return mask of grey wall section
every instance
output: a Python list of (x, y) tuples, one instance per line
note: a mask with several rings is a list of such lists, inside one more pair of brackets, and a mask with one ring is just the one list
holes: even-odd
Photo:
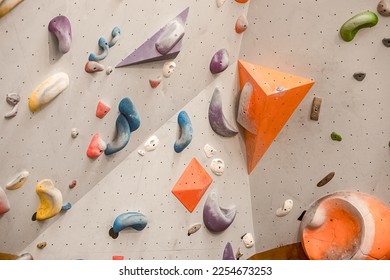
[[(352, 16), (366, 10), (376, 11), (377, 1), (351, 1), (299, 0), (283, 1), (264, 0), (251, 2), (248, 15), (250, 24), (242, 42), (240, 58), (246, 61), (305, 77), (315, 79), (316, 83), (271, 146), (250, 177), (254, 223), (256, 235), (256, 251), (262, 251), (282, 245), (298, 241), (299, 216), (315, 199), (332, 192), (342, 190), (353, 190), (372, 194), (390, 205), (389, 162), (389, 126), (387, 122), (390, 116), (388, 108), (390, 104), (389, 89), (390, 85), (388, 77), (389, 49), (382, 44), (382, 39), (389, 36), (388, 28), (390, 19), (379, 15), (379, 22), (374, 28), (360, 30), (352, 42), (344, 42), (339, 36), (338, 32), (342, 24)], [(319, 122), (311, 121), (309, 117), (313, 96), (321, 97), (323, 101)], [(282, 206), (285, 199), (293, 199), (295, 204), (291, 213), (281, 219), (275, 216), (276, 209)], [(336, 173), (334, 179), (327, 185), (321, 188), (316, 187), (317, 182), (331, 171)], [(342, 142), (334, 142), (329, 138), (332, 130), (344, 136)], [(368, 74), (364, 81), (358, 82), (351, 76), (356, 72), (364, 72)]]

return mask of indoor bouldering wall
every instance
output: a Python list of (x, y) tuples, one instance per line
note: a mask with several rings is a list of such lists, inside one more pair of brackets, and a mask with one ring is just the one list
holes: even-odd
[[(256, 64), (315, 80), (315, 84), (284, 127), (250, 176), (254, 224), (257, 252), (263, 251), (283, 245), (297, 242), (300, 223), (297, 219), (310, 204), (324, 195), (343, 190), (357, 191), (370, 194), (390, 205), (389, 166), (389, 127), (387, 123), (390, 113), (387, 108), (390, 103), (388, 71), (389, 49), (382, 44), (382, 39), (389, 37), (389, 18), (381, 16), (377, 11), (378, 1), (310, 1), (270, 1), (251, 1), (248, 15), (249, 27), (245, 34), (241, 47), (240, 59)], [(344, 22), (359, 13), (369, 10), (378, 13), (379, 23), (374, 27), (360, 30), (352, 42), (346, 42), (339, 36), (339, 31)], [(313, 97), (321, 97), (322, 103), (318, 122), (310, 119)], [(292, 199), (294, 203), (292, 211), (284, 217), (277, 217), (275, 213), (287, 199)], [(317, 187), (317, 183), (331, 172), (335, 172), (334, 178), (323, 187)], [(365, 79), (360, 82), (354, 79), (353, 75), (360, 72), (366, 73)], [(333, 131), (343, 137), (341, 142), (333, 141), (330, 136)]]
[[(386, 121), (390, 116), (388, 110), (387, 48), (381, 40), (388, 37), (389, 18), (378, 15), (379, 21), (375, 27), (360, 30), (351, 42), (345, 42), (339, 35), (340, 26), (355, 14), (369, 10), (376, 12), (377, 3), (363, 0), (354, 1), (296, 0), (285, 1), (253, 0), (241, 4), (235, 1), (192, 1), (164, 0), (137, 2), (126, 0), (61, 2), (41, 0), (25, 0), (0, 19), (1, 54), (0, 84), (3, 100), (0, 105), (4, 115), (13, 109), (6, 99), (7, 94), (18, 93), (20, 98), (16, 117), (0, 119), (0, 157), (3, 162), (0, 172), (0, 184), (10, 204), (10, 211), (0, 215), (0, 252), (16, 254), (31, 253), (35, 259), (110, 259), (114, 256), (122, 256), (126, 259), (222, 259), (226, 243), (231, 243), (235, 255), (239, 248), (244, 260), (256, 253), (287, 244), (298, 242), (299, 216), (317, 198), (336, 191), (349, 190), (372, 194), (389, 205), (389, 130)], [(247, 169), (246, 142), (242, 126), (235, 121), (240, 97), (240, 74), (238, 60), (298, 76), (315, 82), (250, 174)], [(189, 6), (180, 53), (173, 59), (115, 68), (120, 62)], [(86, 154), (92, 138), (97, 132), (105, 143), (112, 144), (116, 134), (116, 120), (123, 114), (118, 107), (124, 97), (129, 97), (140, 117), (141, 126), (132, 132), (128, 143), (120, 152), (91, 159)], [(194, 180), (198, 192), (205, 191), (191, 213), (171, 191), (194, 157), (211, 178), (211, 184), (203, 190), (199, 186), (201, 179)], [(35, 190), (37, 183), (49, 178), (62, 195), (62, 204), (71, 203), (70, 209), (44, 221), (33, 221), (32, 217), (41, 203)], [(45, 79), (60, 71), (69, 75), (69, 87), (38, 111), (31, 113), (28, 103), (32, 93)], [(232, 223), (225, 231), (214, 233), (206, 228), (202, 213), (207, 199), (215, 191), (220, 207), (238, 210)], [(59, 52), (57, 39), (48, 30), (49, 22), (58, 15), (66, 15), (72, 26), (72, 40), (70, 50), (63, 54)], [(98, 62), (105, 70), (87, 74), (85, 66), (91, 53), (99, 55), (98, 41), (101, 36), (110, 41), (114, 27), (120, 27), (120, 36), (116, 44), (109, 48), (107, 57)], [(222, 137), (210, 125), (209, 106), (216, 88), (220, 91), (221, 103), (215, 110), (221, 109), (233, 132), (232, 137)], [(126, 227), (115, 239), (108, 233), (119, 215), (130, 212), (143, 213), (148, 222), (141, 231)], [(178, 117), (184, 110), (192, 123), (192, 141), (180, 153), (175, 152), (174, 144), (188, 127), (179, 128)], [(213, 54), (224, 48), (229, 54), (229, 67), (220, 74), (211, 74), (209, 67)], [(4, 187), (23, 170), (30, 173), (22, 187), (11, 191)], [(318, 121), (310, 120), (313, 96), (323, 98)], [(215, 159), (222, 159), (226, 167), (219, 177), (211, 170)], [(177, 65), (170, 77), (162, 77), (165, 61), (174, 61)], [(111, 108), (102, 119), (95, 116), (99, 100)], [(144, 144), (153, 134), (160, 140), (155, 150), (147, 151)], [(246, 232), (254, 235), (255, 247), (246, 248), (241, 238)], [(287, 199), (293, 202), (291, 211), (285, 215), (276, 215)], [(326, 185), (317, 188), (317, 183), (331, 172), (335, 172), (334, 178)], [(201, 223), (201, 229), (188, 236), (188, 228)], [(208, 158), (204, 148), (208, 143), (216, 153)], [(352, 75), (361, 72), (367, 74), (362, 81), (357, 81)], [(160, 85), (153, 89), (148, 80), (157, 80), (162, 76)], [(247, 31), (243, 17), (237, 29), (236, 22), (241, 15), (248, 19)], [(343, 141), (331, 140), (332, 131), (341, 136)], [(78, 137), (72, 138), (72, 129), (77, 129)], [(42, 250), (36, 246), (41, 242), (47, 242)], [(133, 227), (139, 225), (130, 219)], [(283, 93), (283, 86), (276, 89)]]

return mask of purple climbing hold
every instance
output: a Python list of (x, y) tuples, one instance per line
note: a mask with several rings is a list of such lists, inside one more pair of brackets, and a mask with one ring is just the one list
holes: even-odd
[(221, 49), (217, 51), (213, 56), (210, 63), (210, 69), (211, 73), (215, 74), (223, 72), (229, 65), (229, 55), (227, 50), (225, 49)]
[(224, 249), (223, 256), (223, 260), (235, 260), (235, 258), (232, 246), (230, 242), (227, 242), (227, 243)]
[(49, 22), (48, 30), (55, 35), (58, 40), (59, 46), (59, 51), (64, 54), (68, 52), (70, 49), (72, 40), (72, 36), (71, 25), (69, 19), (65, 16), (58, 16), (54, 18)]

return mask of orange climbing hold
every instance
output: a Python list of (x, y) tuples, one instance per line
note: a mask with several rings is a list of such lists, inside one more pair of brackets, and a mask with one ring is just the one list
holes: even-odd
[(247, 0), (236, 0), (236, 2), (241, 3), (245, 3), (249, 1)]
[(186, 207), (189, 212), (193, 212), (193, 211), (208, 188), (212, 182), (212, 179), (205, 169), (202, 166), (195, 158), (193, 158), (173, 188), (172, 192), (182, 204)]
[(243, 105), (249, 109), (245, 110), (247, 121), (255, 126), (256, 135), (246, 130), (245, 135), (248, 174), (252, 172), (255, 167), (285, 124), (313, 85), (314, 81), (257, 65), (251, 64), (239, 59), (238, 66), (240, 81), (240, 88), (243, 89), (244, 85), (248, 82), (253, 86), (253, 92), (247, 101), (246, 99), (247, 104)]
[(96, 117), (100, 118), (100, 119), (104, 118), (106, 114), (110, 111), (110, 107), (106, 104), (101, 101), (99, 101), (97, 106), (96, 113)]

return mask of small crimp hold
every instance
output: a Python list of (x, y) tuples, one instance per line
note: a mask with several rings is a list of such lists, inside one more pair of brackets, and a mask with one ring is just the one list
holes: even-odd
[(335, 172), (330, 172), (329, 174), (325, 176), (322, 180), (317, 183), (317, 187), (321, 187), (325, 185), (332, 180), (335, 175)]
[(319, 116), (322, 102), (322, 99), (318, 97), (314, 97), (313, 99), (311, 112), (310, 117), (311, 120), (317, 121), (319, 120)]
[(342, 141), (342, 137), (338, 134), (336, 132), (332, 132), (331, 135), (331, 139), (335, 141), (340, 141), (338, 142)]
[(366, 75), (366, 74), (362, 72), (358, 72), (353, 74), (354, 79), (356, 79), (358, 81), (363, 81), (365, 79)]

